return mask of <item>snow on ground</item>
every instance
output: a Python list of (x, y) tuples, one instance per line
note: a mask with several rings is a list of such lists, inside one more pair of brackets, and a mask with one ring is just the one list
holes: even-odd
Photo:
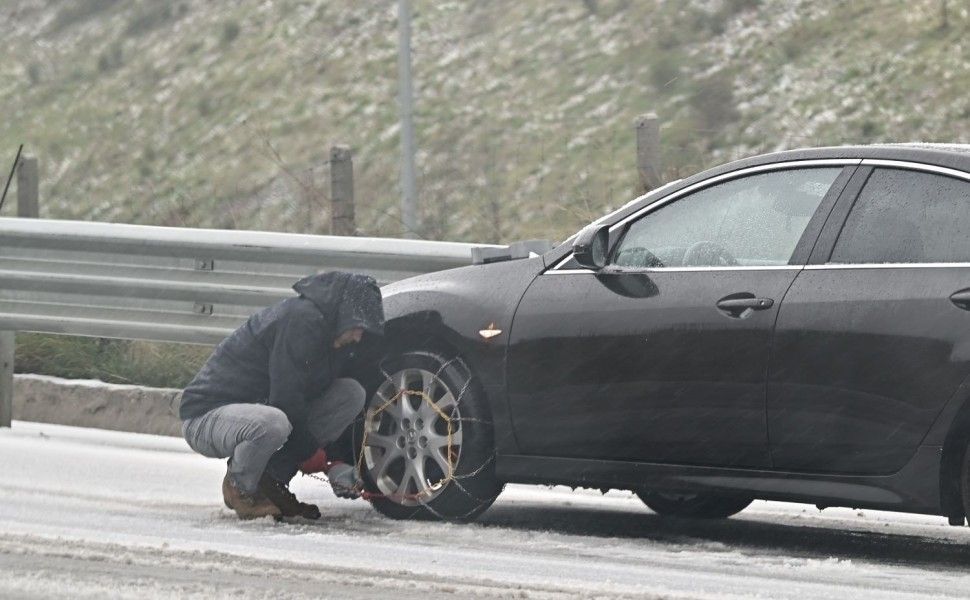
[(241, 598), (378, 597), (415, 598), (450, 593), (460, 597), (583, 598), (964, 598), (970, 596), (970, 529), (949, 527), (943, 518), (845, 509), (818, 510), (804, 505), (758, 502), (735, 518), (715, 523), (659, 518), (629, 494), (510, 485), (496, 504), (475, 525), (388, 521), (361, 501), (337, 500), (325, 485), (305, 477), (295, 480), (294, 491), (321, 506), (324, 517), (318, 522), (276, 523), (272, 519), (240, 523), (220, 502), (221, 462), (193, 455), (180, 439), (20, 422), (0, 434), (0, 598), (199, 597), (233, 596)]

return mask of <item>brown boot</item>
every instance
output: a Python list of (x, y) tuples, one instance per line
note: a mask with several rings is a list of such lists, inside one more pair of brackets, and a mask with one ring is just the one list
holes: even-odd
[(271, 476), (264, 473), (259, 483), (259, 492), (267, 498), (280, 509), (282, 517), (301, 517), (313, 520), (319, 519), (321, 515), (318, 507), (312, 504), (300, 502), (285, 484), (276, 480)]
[(222, 484), (223, 495), (226, 506), (234, 510), (239, 518), (244, 520), (253, 519), (269, 516), (279, 517), (281, 513), (280, 508), (260, 493), (253, 495), (244, 493), (235, 486), (227, 472)]

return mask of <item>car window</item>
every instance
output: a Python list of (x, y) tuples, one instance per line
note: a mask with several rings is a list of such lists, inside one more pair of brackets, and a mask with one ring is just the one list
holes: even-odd
[(876, 263), (931, 263), (970, 262), (970, 183), (943, 175), (898, 169), (876, 169), (868, 180), (848, 217), (834, 248), (830, 262), (855, 264)]
[(710, 187), (675, 201), (647, 214), (632, 224), (614, 252), (613, 263), (619, 266), (640, 268), (738, 266), (774, 266), (787, 265), (809, 221), (842, 168), (814, 168), (779, 171), (743, 177)]

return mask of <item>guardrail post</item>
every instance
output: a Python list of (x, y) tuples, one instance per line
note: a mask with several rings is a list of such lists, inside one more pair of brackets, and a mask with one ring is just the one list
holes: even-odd
[[(17, 211), (18, 217), (27, 218), (37, 218), (39, 214), (39, 177), (38, 160), (34, 157), (26, 156), (21, 158), (16, 166), (18, 207)], [(0, 331), (0, 427), (10, 427), (12, 419), (13, 389), (13, 382), (16, 332), (8, 331)]]
[(12, 418), (13, 384), (14, 360), (15, 333), (8, 331), (0, 331), (0, 427), (10, 427)]
[(637, 165), (639, 180), (638, 190), (639, 194), (646, 193), (660, 186), (661, 182), (660, 171), (660, 148), (659, 119), (655, 113), (638, 116), (636, 123)]
[(27, 156), (22, 158), (17, 166), (18, 210), (18, 217), (39, 218), (39, 177), (38, 160), (34, 157)]
[(352, 152), (349, 146), (336, 145), (331, 148), (330, 165), (331, 189), (331, 235), (350, 236), (356, 235)]

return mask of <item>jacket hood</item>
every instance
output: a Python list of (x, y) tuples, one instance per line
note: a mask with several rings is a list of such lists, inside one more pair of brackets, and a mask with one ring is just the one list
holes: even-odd
[(326, 316), (335, 319), (335, 337), (352, 328), (359, 327), (372, 334), (383, 335), (384, 317), (381, 292), (375, 280), (367, 275), (334, 271), (306, 277), (294, 284), (293, 289), (303, 297), (308, 299)]

